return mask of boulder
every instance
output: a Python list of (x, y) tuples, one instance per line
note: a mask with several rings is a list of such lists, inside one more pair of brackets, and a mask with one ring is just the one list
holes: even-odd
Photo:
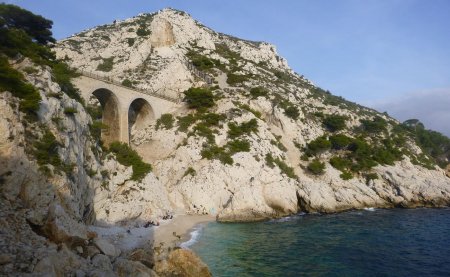
[(192, 277), (208, 277), (212, 276), (207, 266), (201, 261), (199, 257), (195, 255), (192, 251), (185, 249), (178, 249), (173, 251), (169, 254), (168, 259), (165, 261), (158, 262), (155, 267), (156, 271), (162, 276), (169, 276)]
[(158, 276), (154, 271), (142, 264), (142, 263), (119, 258), (114, 264), (114, 270), (116, 274), (120, 277), (156, 277)]
[(95, 238), (93, 241), (94, 245), (104, 254), (111, 257), (117, 257), (120, 255), (121, 251), (112, 244), (106, 240), (101, 238)]

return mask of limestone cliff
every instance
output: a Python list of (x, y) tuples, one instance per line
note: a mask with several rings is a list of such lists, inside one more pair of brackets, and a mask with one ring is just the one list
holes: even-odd
[[(173, 121), (167, 125), (154, 123), (139, 131), (131, 130), (131, 143), (145, 159), (153, 164), (155, 173), (167, 192), (172, 208), (191, 213), (206, 213), (216, 215), (220, 221), (248, 221), (281, 216), (301, 211), (318, 212), (332, 212), (363, 207), (388, 207), (445, 206), (450, 201), (450, 182), (443, 170), (435, 166), (398, 122), (388, 116), (347, 101), (319, 88), (289, 68), (286, 61), (276, 53), (275, 47), (267, 43), (246, 41), (216, 32), (204, 26), (183, 12), (168, 9), (152, 14), (142, 14), (136, 17), (87, 30), (59, 42), (55, 48), (57, 55), (65, 59), (75, 68), (104, 75), (119, 81), (129, 81), (135, 87), (182, 97), (187, 88), (208, 86), (186, 63), (192, 63), (196, 69), (208, 74), (214, 79), (210, 88), (218, 99), (205, 118), (193, 109), (186, 109), (186, 103), (181, 103), (174, 113), (164, 116)], [(234, 129), (250, 122), (256, 123), (256, 130), (236, 136), (232, 135)], [(231, 152), (230, 146), (249, 143), (249, 148)], [(216, 124), (208, 124), (208, 116), (221, 118)], [(231, 155), (231, 162), (222, 156), (223, 152)]]
[(121, 164), (117, 155), (108, 151), (95, 137), (95, 127), (108, 115), (95, 113), (102, 106), (94, 96), (79, 101), (69, 96), (55, 80), (54, 72), (46, 65), (39, 65), (26, 58), (9, 59), (8, 63), (25, 77), (26, 82), (37, 89), (41, 99), (35, 121), (28, 120), (20, 108), (20, 100), (9, 91), (0, 91), (0, 182), (1, 186), (0, 219), (1, 274), (15, 273), (56, 276), (78, 275), (107, 276), (152, 276), (176, 274), (209, 276), (209, 272), (191, 253), (180, 250), (171, 253), (164, 262), (147, 249), (119, 248), (93, 231), (104, 228), (112, 233), (119, 226), (142, 226), (169, 213), (213, 214), (221, 221), (251, 221), (283, 216), (299, 212), (332, 212), (365, 207), (390, 207), (447, 206), (450, 201), (450, 180), (416, 144), (413, 136), (396, 121), (388, 116), (333, 96), (292, 71), (285, 60), (276, 53), (275, 47), (267, 43), (242, 40), (210, 30), (183, 12), (167, 9), (154, 14), (143, 14), (130, 19), (90, 29), (58, 42), (53, 48), (58, 56), (83, 74), (94, 73), (132, 88), (185, 99), (168, 112), (138, 128), (130, 122), (130, 144), (154, 170), (134, 179), (135, 169)]

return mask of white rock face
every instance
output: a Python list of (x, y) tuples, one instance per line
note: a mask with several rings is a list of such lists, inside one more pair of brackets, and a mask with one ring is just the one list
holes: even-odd
[[(7, 92), (0, 92), (0, 166), (1, 195), (5, 201), (0, 201), (0, 232), (10, 247), (1, 252), (9, 253), (3, 259), (7, 261), (15, 260), (11, 253), (18, 253), (16, 260), (24, 265), (23, 272), (54, 276), (65, 276), (77, 269), (80, 276), (154, 276), (154, 272), (140, 263), (126, 260), (112, 243), (97, 237), (86, 225), (98, 225), (105, 228), (123, 225), (143, 226), (168, 214), (212, 214), (222, 221), (252, 221), (284, 216), (300, 212), (332, 212), (369, 207), (389, 207), (448, 206), (450, 202), (450, 180), (442, 169), (429, 170), (414, 164), (407, 155), (393, 165), (376, 166), (371, 170), (379, 179), (367, 181), (363, 174), (356, 174), (352, 180), (342, 180), (340, 172), (329, 164), (330, 153), (318, 154), (317, 158), (326, 163), (325, 173), (317, 177), (306, 170), (308, 163), (302, 160), (303, 148), (309, 142), (328, 133), (321, 120), (325, 115), (335, 114), (347, 117), (346, 128), (340, 133), (352, 136), (352, 130), (360, 128), (360, 120), (380, 116), (388, 122), (390, 132), (395, 120), (371, 110), (329, 95), (325, 92), (317, 93), (311, 82), (293, 72), (271, 44), (246, 41), (218, 33), (205, 27), (182, 12), (167, 9), (155, 14), (145, 15), (91, 29), (61, 41), (55, 47), (58, 58), (66, 58), (71, 66), (122, 81), (128, 79), (138, 88), (166, 93), (172, 96), (193, 87), (206, 86), (205, 80), (185, 66), (193, 52), (209, 59), (216, 66), (207, 73), (215, 80), (216, 105), (204, 114), (197, 114), (186, 130), (182, 130), (178, 119), (195, 114), (183, 102), (173, 109), (172, 126), (151, 122), (144, 128), (130, 131), (132, 145), (153, 168), (141, 181), (132, 180), (133, 169), (119, 163), (113, 154), (104, 153), (91, 137), (90, 125), (92, 121), (82, 104), (66, 95), (52, 79), (50, 68), (33, 65), (27, 58), (12, 65), (22, 72), (29, 83), (37, 88), (42, 98), (37, 123), (27, 123), (19, 108), (19, 100)], [(57, 155), (61, 161), (61, 166), (39, 164), (33, 152), (34, 144), (42, 139), (47, 131), (57, 140)], [(229, 132), (232, 127), (256, 121), (257, 128), (232, 139)], [(231, 150), (230, 141), (242, 148), (243, 140), (249, 143), (248, 151), (241, 149), (225, 157), (219, 155)], [(423, 154), (413, 140), (407, 140), (407, 149), (413, 156)], [(289, 117), (286, 109), (292, 106), (297, 107), (298, 118)], [(218, 157), (207, 159), (208, 146)], [(216, 123), (205, 123), (216, 115), (221, 117)], [(241, 77), (243, 81), (231, 82), (233, 74)], [(34, 66), (36, 73), (26, 73), (24, 69)], [(261, 87), (259, 93), (251, 90)], [(30, 238), (25, 243), (20, 238)], [(8, 265), (5, 272), (14, 267)], [(37, 234), (44, 234), (48, 240)]]

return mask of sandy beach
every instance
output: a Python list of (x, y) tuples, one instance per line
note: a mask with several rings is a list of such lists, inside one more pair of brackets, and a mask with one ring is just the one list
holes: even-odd
[(215, 220), (215, 217), (210, 215), (177, 215), (171, 220), (166, 222), (162, 222), (161, 225), (154, 228), (154, 246), (160, 246), (161, 244), (166, 247), (169, 246), (177, 246), (181, 243), (186, 241), (190, 239), (190, 231), (196, 226), (200, 224), (210, 222)]

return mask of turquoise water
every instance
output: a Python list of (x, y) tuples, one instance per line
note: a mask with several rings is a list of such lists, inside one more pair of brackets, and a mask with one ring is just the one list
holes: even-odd
[(299, 215), (284, 219), (257, 223), (233, 224), (209, 223), (201, 231), (197, 242), (190, 247), (207, 263), (214, 276), (421, 276), (450, 276), (450, 209), (417, 209), (411, 210), (403, 209), (381, 210), (370, 211), (355, 211), (330, 215)]

